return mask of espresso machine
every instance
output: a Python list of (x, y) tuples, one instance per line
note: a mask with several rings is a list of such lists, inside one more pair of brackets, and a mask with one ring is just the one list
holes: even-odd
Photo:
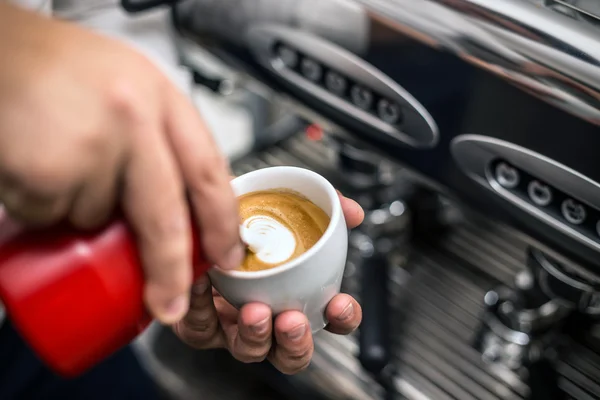
[(366, 211), (365, 223), (353, 233), (344, 289), (356, 296), (364, 307), (364, 321), (355, 337), (317, 336), (315, 357), (309, 371), (294, 377), (282, 377), (266, 366), (252, 367), (288, 393), (298, 393), (299, 398), (348, 399), (600, 399), (600, 53), (600, 3), (596, 0), (186, 0), (169, 2), (177, 34), (210, 52), (249, 80), (276, 95), (279, 102), (303, 119), (305, 131), (234, 162), (236, 174), (271, 165), (296, 165), (310, 168), (326, 176), (345, 194), (358, 200)]

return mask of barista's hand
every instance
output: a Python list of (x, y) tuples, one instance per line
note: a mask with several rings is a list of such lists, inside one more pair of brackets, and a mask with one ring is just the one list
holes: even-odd
[[(278, 316), (273, 324), (271, 312), (268, 306), (261, 304), (248, 304), (238, 311), (217, 293), (212, 288), (208, 277), (204, 277), (193, 284), (190, 310), (184, 319), (174, 326), (174, 331), (185, 342), (191, 346), (199, 349), (218, 348), (227, 348), (235, 358), (243, 362), (259, 362), (267, 358), (283, 373), (292, 374), (300, 371), (307, 367), (311, 360), (314, 347), (308, 321), (305, 315), (296, 311), (285, 312)], [(362, 310), (357, 301), (347, 294), (338, 294), (329, 304), (325, 313), (330, 323), (326, 329), (337, 334), (349, 334), (357, 328), (362, 318)], [(342, 206), (348, 227), (353, 229), (362, 222), (364, 215), (363, 211), (357, 203), (340, 195)]]
[(66, 218), (79, 228), (89, 228), (103, 223), (117, 205), (121, 206), (137, 237), (146, 276), (145, 301), (152, 314), (165, 323), (176, 323), (187, 311), (192, 280), (191, 247), (187, 193), (198, 222), (207, 258), (223, 267), (237, 267), (243, 258), (244, 250), (239, 237), (237, 205), (229, 181), (228, 167), (193, 106), (148, 60), (125, 45), (70, 24), (49, 19), (16, 8), (0, 0), (0, 188), (0, 200), (10, 215), (22, 222), (46, 225)]

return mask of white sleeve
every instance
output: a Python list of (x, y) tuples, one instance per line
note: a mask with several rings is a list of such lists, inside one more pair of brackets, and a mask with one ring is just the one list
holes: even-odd
[(9, 2), (40, 12), (49, 16), (52, 12), (52, 6), (53, 0), (9, 0)]

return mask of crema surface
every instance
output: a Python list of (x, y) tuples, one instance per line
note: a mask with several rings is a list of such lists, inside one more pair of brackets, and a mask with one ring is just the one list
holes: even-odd
[(269, 190), (252, 192), (239, 197), (239, 210), (242, 222), (248, 229), (253, 230), (253, 234), (263, 235), (264, 244), (263, 250), (256, 253), (248, 250), (240, 270), (247, 271), (258, 271), (272, 268), (292, 260), (307, 251), (322, 237), (330, 222), (330, 218), (322, 209), (300, 194), (284, 189)]

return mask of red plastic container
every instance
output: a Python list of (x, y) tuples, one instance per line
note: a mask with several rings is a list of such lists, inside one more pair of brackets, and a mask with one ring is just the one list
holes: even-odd
[[(7, 219), (0, 208), (0, 297), (13, 324), (30, 346), (49, 367), (64, 377), (75, 377), (90, 368), (127, 344), (146, 328), (151, 321), (143, 302), (143, 275), (132, 234), (125, 223), (118, 221), (97, 232), (83, 233), (67, 228), (56, 228), (33, 232), (25, 232)], [(197, 244), (194, 251), (195, 278), (202, 275), (211, 265), (201, 258)], [(193, 243), (198, 244), (197, 235)]]

